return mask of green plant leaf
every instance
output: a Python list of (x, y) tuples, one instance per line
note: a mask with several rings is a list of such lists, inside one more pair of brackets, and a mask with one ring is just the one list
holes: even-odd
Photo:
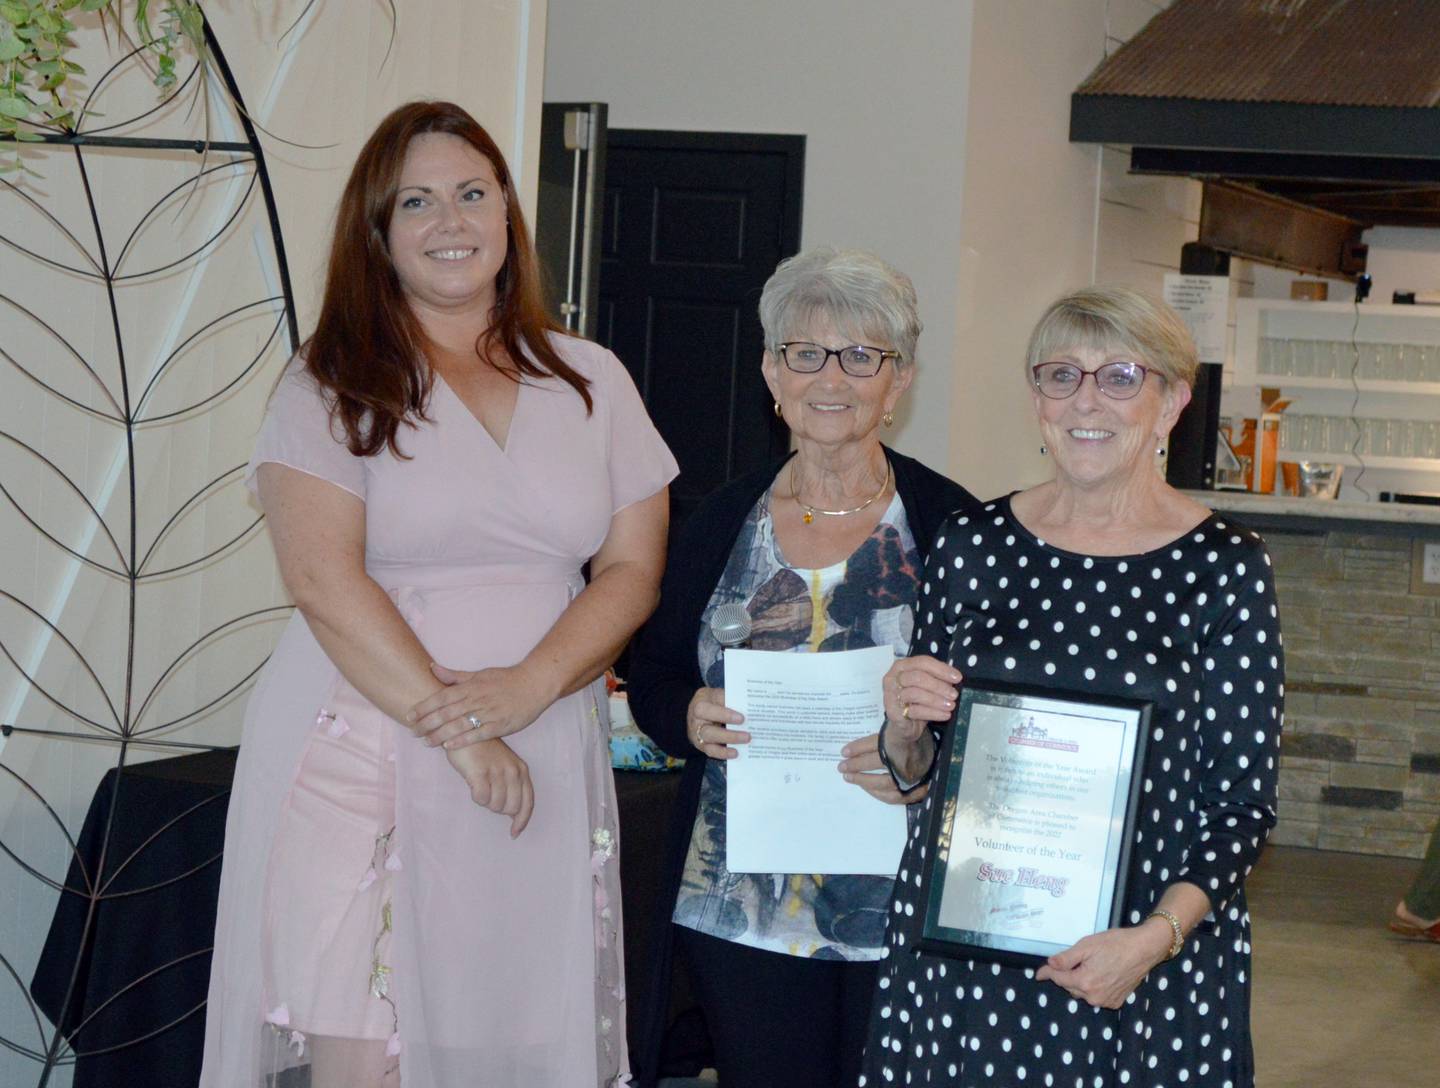
[(35, 143), (44, 141), (44, 137), (40, 134), (24, 130), (17, 130), (15, 134), (15, 139), (20, 142), (28, 142)]
[(24, 97), (0, 97), (0, 114), (19, 119), (28, 118), (34, 110), (33, 105)]
[(82, 11), (89, 12), (96, 12), (108, 6), (111, 0), (81, 0), (80, 6)]
[(0, 38), (0, 62), (9, 61), (19, 57), (28, 51), (27, 45), (18, 38), (12, 36), (7, 38)]

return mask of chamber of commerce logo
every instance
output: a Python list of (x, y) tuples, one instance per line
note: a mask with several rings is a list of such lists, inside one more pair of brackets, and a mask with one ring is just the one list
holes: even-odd
[(1050, 737), (1048, 728), (1036, 725), (1033, 715), (1027, 717), (1012, 728), (1008, 740), (1008, 744), (1074, 752), (1080, 749), (1077, 742), (1067, 739)]

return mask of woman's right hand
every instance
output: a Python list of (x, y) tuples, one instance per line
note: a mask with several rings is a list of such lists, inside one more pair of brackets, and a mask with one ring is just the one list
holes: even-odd
[(687, 738), (696, 749), (708, 757), (725, 760), (734, 758), (740, 753), (731, 745), (748, 743), (751, 738), (747, 732), (727, 727), (744, 723), (743, 715), (724, 706), (724, 689), (707, 687), (696, 690), (687, 710), (686, 723)]
[(954, 713), (959, 685), (963, 678), (959, 671), (929, 655), (917, 655), (896, 660), (887, 673), (883, 687), (887, 720), (885, 742), (887, 752), (895, 757), (898, 748), (913, 746), (928, 729), (928, 723), (948, 721)]
[(527, 764), (502, 739), (482, 741), (446, 752), (446, 757), (469, 786), (472, 799), (478, 805), (496, 813), (511, 816), (511, 839), (518, 837), (528, 824), (534, 809), (534, 790)]

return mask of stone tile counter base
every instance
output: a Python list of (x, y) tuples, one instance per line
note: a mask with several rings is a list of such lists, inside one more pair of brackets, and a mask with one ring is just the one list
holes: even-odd
[(1331, 531), (1314, 535), (1289, 534), (1268, 525), (1263, 531), (1273, 558), (1287, 658), (1286, 730), (1282, 745), (1279, 824), (1270, 838), (1272, 843), (1419, 858), (1440, 810), (1440, 597), (1411, 594), (1411, 539), (1402, 535)]

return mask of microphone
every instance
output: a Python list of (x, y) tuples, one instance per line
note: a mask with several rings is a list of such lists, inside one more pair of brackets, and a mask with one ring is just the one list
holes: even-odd
[(710, 625), (711, 633), (724, 648), (740, 648), (749, 640), (752, 630), (752, 622), (750, 614), (744, 605), (739, 603), (727, 603), (717, 607), (712, 614)]

